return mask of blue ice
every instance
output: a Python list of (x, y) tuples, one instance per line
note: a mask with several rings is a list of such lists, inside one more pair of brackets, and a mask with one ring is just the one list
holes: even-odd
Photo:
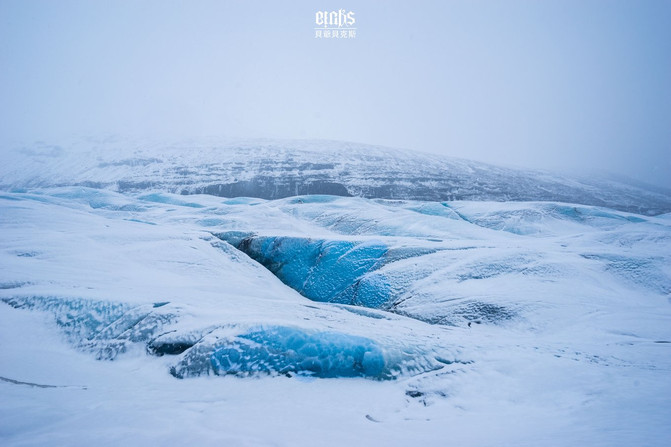
[(178, 199), (172, 195), (159, 193), (154, 193), (145, 195), (139, 197), (140, 200), (151, 202), (182, 206), (196, 208), (204, 208), (204, 205), (192, 202), (188, 202)]
[(392, 377), (386, 366), (385, 357), (382, 350), (374, 341), (367, 338), (334, 332), (319, 332), (311, 333), (295, 328), (279, 326), (273, 326), (263, 329), (256, 329), (238, 336), (233, 341), (216, 349), (211, 356), (211, 366), (217, 375), (232, 374), (240, 374), (244, 375), (256, 373), (280, 374), (293, 373), (309, 375), (321, 378), (352, 377), (363, 377), (384, 379)]
[[(259, 237), (244, 240), (237, 245), (240, 249), (265, 266), (286, 284), (312, 300), (324, 302), (352, 303), (353, 294), (360, 279), (379, 264), (388, 250), (387, 245), (377, 242), (329, 241), (287, 237)], [(378, 307), (387, 300), (377, 295), (384, 292), (377, 290), (372, 307)], [(360, 301), (366, 304), (369, 300), (364, 297), (359, 296)]]

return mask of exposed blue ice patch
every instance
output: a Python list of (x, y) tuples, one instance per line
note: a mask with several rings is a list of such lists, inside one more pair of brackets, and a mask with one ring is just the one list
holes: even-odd
[(237, 197), (235, 198), (228, 199), (224, 201), (223, 200), (223, 204), (228, 205), (256, 205), (263, 202), (264, 200), (258, 198), (242, 197)]
[(392, 294), (390, 285), (385, 280), (386, 278), (380, 275), (374, 274), (369, 276), (365, 276), (355, 283), (351, 304), (361, 306), (375, 308), (381, 308), (389, 302)]
[(331, 301), (363, 275), (374, 267), (387, 251), (386, 245), (374, 242), (366, 243), (358, 243), (342, 241), (326, 241), (321, 244), (321, 249), (316, 263), (312, 269), (303, 289), (308, 294), (318, 301)]
[[(322, 240), (288, 237), (253, 237), (240, 240), (235, 235), (221, 234), (221, 238), (228, 241), (273, 272), (283, 282), (305, 296), (315, 301), (353, 304), (353, 287), (363, 275), (378, 265), (388, 249), (385, 244), (373, 241), (365, 242)], [(371, 307), (377, 307), (387, 300), (379, 296), (382, 292), (377, 290), (375, 300), (360, 299), (361, 302), (370, 303)]]
[(456, 212), (446, 204), (439, 202), (426, 202), (422, 203), (413, 203), (405, 208), (407, 209), (425, 215), (443, 217), (455, 220), (462, 220), (458, 213)]
[(385, 243), (374, 241), (315, 240), (307, 238), (258, 236), (237, 231), (212, 234), (237, 248), (267, 268), (283, 282), (306, 297), (315, 301), (354, 305), (375, 308), (384, 308), (394, 300), (399, 288), (389, 283), (385, 275), (373, 273), (389, 264), (410, 258), (436, 253), (436, 248), (404, 246), (389, 248)]
[(459, 210), (461, 216), (466, 220), (483, 227), (512, 233), (520, 235), (548, 235), (547, 226), (559, 222), (570, 222), (595, 228), (605, 229), (614, 228), (629, 223), (640, 223), (647, 222), (644, 218), (598, 207), (593, 207), (555, 203), (521, 203), (512, 208), (491, 212), (478, 209), (469, 212), (469, 205), (462, 206)]
[(204, 208), (204, 206), (200, 204), (192, 202), (187, 202), (179, 199), (170, 194), (156, 193), (152, 194), (144, 195), (139, 197), (140, 201), (141, 200), (158, 203), (162, 203), (167, 204), (181, 206), (196, 208)]
[(45, 297), (35, 296), (23, 298), (3, 298), (2, 300), (13, 307), (48, 311), (54, 314), (57, 323), (67, 335), (71, 342), (78, 344), (83, 341), (92, 339), (113, 322), (121, 318), (132, 307), (123, 303), (101, 302), (75, 298)]
[(255, 234), (251, 232), (239, 231), (226, 231), (228, 232), (216, 233), (211, 233), (216, 237), (221, 240), (226, 242), (234, 247), (238, 248), (242, 241), (248, 238), (255, 236)]
[(58, 188), (54, 190), (46, 190), (43, 196), (70, 200), (89, 205), (92, 209), (103, 209), (115, 211), (120, 211), (141, 212), (146, 211), (146, 207), (137, 204), (129, 203), (127, 198), (113, 192), (82, 186), (72, 187)]
[[(296, 374), (324, 378), (360, 377), (378, 380), (391, 380), (403, 375), (412, 375), (439, 369), (458, 360), (444, 360), (446, 352), (439, 355), (434, 350), (406, 344), (400, 341), (389, 340), (385, 343), (370, 338), (333, 331), (320, 331), (295, 327), (273, 325), (252, 328), (240, 331), (231, 326), (215, 329), (206, 336), (188, 340), (177, 339), (167, 340), (167, 349), (171, 349), (182, 341), (184, 345), (192, 344), (170, 371), (173, 376), (182, 378), (213, 374), (239, 376)], [(157, 343), (159, 349), (164, 349), (164, 340)]]
[(254, 330), (239, 336), (225, 345), (216, 349), (211, 357), (212, 368), (215, 374), (220, 375), (228, 374), (243, 375), (257, 373), (280, 374), (293, 373), (309, 375), (322, 378), (353, 377), (385, 378), (386, 369), (385, 358), (382, 350), (374, 341), (367, 338), (333, 332), (324, 332), (310, 333), (291, 327), (274, 326), (264, 329)]
[(69, 342), (81, 349), (94, 353), (98, 359), (112, 360), (134, 343), (148, 343), (160, 329), (174, 319), (174, 315), (163, 308), (164, 303), (160, 303), (132, 306), (128, 304), (75, 298), (33, 296), (20, 298), (5, 298), (1, 300), (13, 307), (48, 311), (54, 315), (57, 325), (66, 335)]
[(207, 227), (221, 226), (226, 224), (230, 222), (230, 220), (218, 218), (206, 218), (198, 221), (198, 224)]
[(88, 203), (90, 207), (96, 209), (101, 208), (118, 208), (118, 204), (114, 203), (116, 197), (112, 196), (109, 192), (96, 189), (81, 187), (73, 187), (63, 191), (50, 194), (54, 197), (68, 199)]

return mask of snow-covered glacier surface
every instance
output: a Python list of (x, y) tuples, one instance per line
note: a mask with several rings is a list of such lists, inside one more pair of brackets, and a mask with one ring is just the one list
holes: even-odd
[(668, 421), (671, 416), (671, 220), (595, 206), (554, 202), (496, 202), (393, 200), (327, 195), (296, 196), (273, 200), (173, 194), (160, 189), (124, 193), (80, 186), (65, 186), (0, 192), (0, 437), (3, 445), (165, 444), (304, 445), (320, 444), (387, 445), (666, 445), (671, 435)]
[(6, 147), (3, 162), (0, 166), (0, 190), (78, 185), (122, 192), (162, 191), (180, 194), (207, 194), (225, 197), (253, 197), (275, 199), (310, 194), (390, 199), (435, 201), (456, 200), (513, 201), (549, 201), (601, 206), (649, 215), (656, 215), (671, 212), (670, 191), (607, 175), (590, 173), (579, 177), (541, 171), (507, 168), (466, 160), (356, 143), (316, 140), (206, 140), (171, 142), (133, 140), (110, 138), (66, 141), (56, 144), (40, 142)]

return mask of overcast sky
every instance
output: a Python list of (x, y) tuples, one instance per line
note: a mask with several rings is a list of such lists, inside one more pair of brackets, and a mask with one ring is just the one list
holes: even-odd
[[(558, 1), (289, 1), (70, 1), (0, 0), (0, 138), (5, 148), (12, 142), (115, 134), (169, 138), (209, 136), (240, 137), (324, 138), (401, 147), (509, 165), (532, 167), (608, 170), (671, 188), (671, 1), (562, 0)], [(317, 39), (314, 33), (316, 10), (343, 10), (355, 12), (355, 39)]]

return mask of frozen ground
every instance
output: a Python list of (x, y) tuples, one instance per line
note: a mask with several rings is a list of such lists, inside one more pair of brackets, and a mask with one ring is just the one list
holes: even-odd
[(548, 202), (432, 202), (320, 196), (292, 197), (273, 201), (142, 191), (130, 195), (79, 186), (0, 193), (0, 442), (4, 445), (182, 445), (188, 443), (211, 445), (441, 445), (478, 446), (525, 445), (666, 446), (671, 438), (671, 223), (667, 215), (650, 217), (590, 206)]

